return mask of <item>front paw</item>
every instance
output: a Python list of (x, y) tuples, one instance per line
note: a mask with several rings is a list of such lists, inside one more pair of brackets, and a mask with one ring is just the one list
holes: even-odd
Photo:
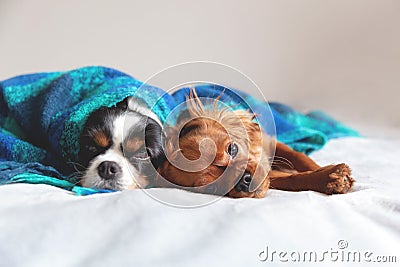
[(323, 168), (323, 171), (326, 172), (327, 179), (324, 188), (324, 193), (329, 194), (343, 194), (348, 192), (352, 187), (355, 180), (351, 176), (351, 171), (348, 165), (343, 163), (336, 165), (330, 166)]

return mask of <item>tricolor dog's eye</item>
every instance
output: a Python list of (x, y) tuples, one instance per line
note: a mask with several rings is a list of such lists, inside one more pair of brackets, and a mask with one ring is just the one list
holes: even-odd
[(227, 153), (233, 158), (235, 158), (237, 156), (239, 149), (236, 143), (233, 142), (229, 144), (227, 149)]
[(86, 148), (89, 152), (93, 153), (97, 153), (98, 152), (98, 148), (95, 146), (93, 146), (87, 145)]
[(148, 153), (144, 147), (143, 149), (139, 149), (139, 151), (136, 151), (132, 156), (131, 154), (130, 159), (131, 161), (138, 160), (142, 160), (140, 161), (147, 160), (150, 158), (150, 157)]

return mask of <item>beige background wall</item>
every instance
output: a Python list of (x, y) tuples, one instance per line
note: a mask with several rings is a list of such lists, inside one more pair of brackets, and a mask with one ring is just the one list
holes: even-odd
[(64, 70), (86, 65), (103, 65), (117, 68), (142, 80), (170, 65), (193, 60), (207, 60), (221, 62), (239, 69), (249, 76), (260, 86), (267, 98), (291, 104), (303, 110), (322, 108), (336, 117), (353, 125), (368, 124), (388, 124), (400, 126), (399, 88), (400, 82), (400, 0), (340, 0), (222, 1), (185, 1), (171, 0), (167, 1), (35, 0), (0, 0), (0, 79), (28, 72)]

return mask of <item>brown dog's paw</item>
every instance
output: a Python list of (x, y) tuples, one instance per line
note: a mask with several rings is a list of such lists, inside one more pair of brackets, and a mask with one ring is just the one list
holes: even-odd
[(329, 174), (328, 175), (329, 179), (327, 185), (326, 183), (325, 193), (328, 194), (340, 194), (347, 193), (351, 188), (355, 180), (350, 176), (351, 172), (350, 167), (343, 163), (341, 164), (336, 165), (332, 166), (328, 166), (331, 167), (325, 170), (329, 170)]

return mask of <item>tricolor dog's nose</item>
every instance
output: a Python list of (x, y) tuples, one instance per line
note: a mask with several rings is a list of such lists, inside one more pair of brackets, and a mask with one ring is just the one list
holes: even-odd
[(238, 192), (249, 192), (249, 187), (252, 180), (252, 177), (250, 173), (245, 172), (237, 184), (236, 183), (235, 190)]
[(116, 162), (112, 161), (103, 161), (97, 168), (97, 170), (100, 177), (104, 179), (113, 179), (119, 176), (121, 172), (122, 171), (120, 167)]

